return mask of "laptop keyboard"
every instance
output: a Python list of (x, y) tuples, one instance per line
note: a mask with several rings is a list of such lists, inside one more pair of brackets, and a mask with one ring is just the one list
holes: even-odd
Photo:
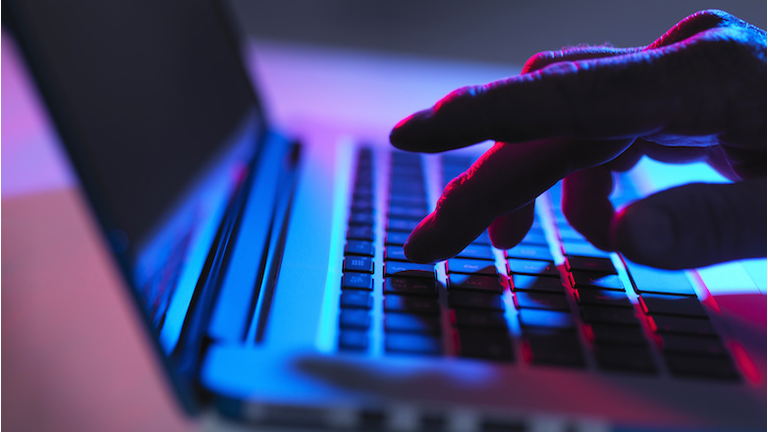
[[(410, 232), (431, 209), (423, 158), (416, 154), (392, 152), (386, 166), (376, 165), (382, 154), (363, 147), (357, 155), (344, 253), (339, 307), (337, 347), (340, 351), (365, 354), (463, 357), (512, 364), (589, 369), (610, 372), (696, 378), (736, 380), (740, 378), (730, 356), (685, 273), (660, 271), (621, 260), (595, 248), (570, 226), (554, 202), (560, 202), (557, 186), (540, 198), (534, 225), (520, 244), (504, 251), (493, 248), (487, 234), (483, 234), (455, 257), (434, 265), (411, 263), (404, 256), (402, 247)], [(471, 158), (446, 155), (439, 158), (443, 186), (470, 166)], [(386, 171), (386, 187), (377, 185), (378, 169)]]

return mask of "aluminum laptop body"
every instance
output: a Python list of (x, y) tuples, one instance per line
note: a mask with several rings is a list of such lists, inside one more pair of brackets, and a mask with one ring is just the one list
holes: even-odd
[[(4, 2), (6, 21), (22, 49), (125, 280), (175, 394), (188, 414), (215, 411), (227, 420), (258, 426), (336, 430), (766, 430), (765, 260), (732, 263), (686, 272), (657, 272), (625, 261), (619, 255), (569, 251), (555, 187), (538, 201), (539, 250), (553, 252), (546, 281), (563, 280), (554, 310), (547, 309), (551, 294), (523, 284), (541, 275), (514, 267), (541, 261), (515, 258), (514, 251), (493, 250), (484, 260), (500, 287), (492, 302), (479, 302), (470, 285), (453, 284), (474, 275), (439, 262), (433, 269), (435, 284), (428, 297), (403, 294), (392, 280), (411, 282), (425, 270), (410, 269), (393, 255), (397, 250), (389, 217), (394, 211), (389, 191), (415, 172), (423, 173), (424, 199), (433, 204), (451, 170), (477, 156), (477, 149), (446, 156), (418, 156), (392, 152), (383, 136), (375, 143), (340, 140), (333, 130), (320, 127), (299, 143), (274, 132), (247, 75), (225, 9), (205, 0), (158, 2), (114, 1), (95, 4), (38, 0)], [(649, 163), (622, 177), (616, 199), (625, 201), (669, 185), (668, 167)], [(602, 309), (584, 300), (577, 263), (609, 265), (612, 269), (587, 286), (621, 296), (622, 307)], [(620, 338), (604, 346), (596, 329), (626, 318), (621, 329), (642, 332), (642, 349)], [(368, 230), (354, 230), (358, 208), (375, 208)], [(668, 287), (646, 288), (645, 281), (676, 279), (688, 287), (684, 293)], [(692, 307), (693, 313), (653, 309), (672, 298)], [(691, 179), (717, 181), (708, 170), (690, 167)], [(356, 241), (373, 243), (376, 252), (349, 251)], [(566, 357), (570, 341), (577, 341), (578, 358)], [(361, 274), (369, 285), (352, 287), (356, 282), (344, 278)], [(568, 329), (556, 328), (551, 317), (566, 317)], [(593, 320), (594, 311), (622, 312)], [(600, 287), (604, 277), (622, 285)], [(437, 340), (436, 350), (419, 344)], [(490, 332), (488, 316), (499, 318)], [(461, 323), (474, 317), (475, 328)], [(694, 367), (675, 362), (692, 359)]]

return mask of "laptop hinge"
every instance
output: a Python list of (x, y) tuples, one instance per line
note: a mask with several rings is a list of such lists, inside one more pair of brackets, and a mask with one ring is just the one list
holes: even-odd
[[(180, 373), (195, 383), (202, 357), (211, 340), (208, 336), (209, 323), (237, 243), (242, 229), (244, 211), (251, 200), (258, 199), (254, 194), (258, 177), (257, 173), (263, 166), (277, 163), (279, 167), (278, 179), (272, 205), (271, 219), (268, 224), (269, 230), (260, 256), (251, 256), (251, 262), (260, 267), (257, 287), (265, 286), (264, 281), (276, 278), (285, 237), (288, 217), (298, 161), (299, 143), (290, 144), (281, 137), (272, 137), (265, 139), (271, 145), (280, 147), (275, 151), (282, 156), (276, 162), (269, 149), (262, 149), (261, 157), (255, 158), (249, 169), (248, 175), (234, 195), (226, 212), (226, 216), (219, 227), (214, 244), (197, 285), (178, 345), (172, 354), (172, 358)], [(201, 389), (197, 389), (201, 397), (206, 393)], [(258, 298), (264, 297), (256, 292), (253, 297)]]

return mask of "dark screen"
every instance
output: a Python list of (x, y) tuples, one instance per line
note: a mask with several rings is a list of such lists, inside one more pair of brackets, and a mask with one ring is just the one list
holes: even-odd
[(86, 189), (96, 194), (110, 222), (134, 240), (145, 236), (210, 157), (215, 154), (256, 102), (249, 82), (242, 68), (237, 51), (222, 21), (221, 11), (205, 0), (164, 1), (124, 0), (92, 1), (24, 0), (13, 6), (40, 79), (50, 90), (46, 96), (54, 111), (65, 140), (77, 147), (70, 150), (80, 173), (86, 172)]

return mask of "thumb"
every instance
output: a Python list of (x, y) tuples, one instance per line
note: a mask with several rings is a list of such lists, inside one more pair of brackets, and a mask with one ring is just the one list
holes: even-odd
[(766, 178), (759, 178), (731, 184), (689, 184), (660, 192), (630, 205), (617, 215), (614, 221), (612, 234), (615, 247), (630, 260), (656, 267), (670, 269), (694, 268), (737, 259), (766, 256)]

